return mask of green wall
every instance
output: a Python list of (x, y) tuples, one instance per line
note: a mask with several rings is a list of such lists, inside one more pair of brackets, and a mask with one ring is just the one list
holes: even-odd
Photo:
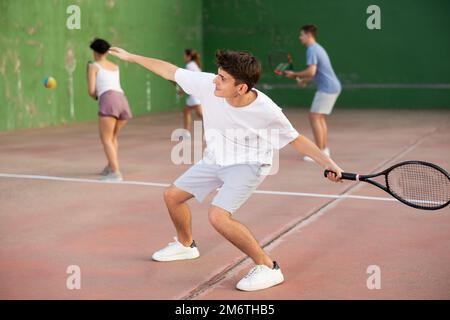
[[(202, 51), (202, 0), (39, 0), (0, 0), (0, 131), (62, 124), (96, 119), (97, 103), (87, 95), (86, 74), (86, 63), (93, 58), (88, 44), (95, 37), (105, 38), (113, 44), (141, 54), (163, 58), (179, 65), (183, 65), (183, 50), (187, 47), (192, 47)], [(135, 115), (175, 108), (182, 102), (176, 100), (174, 85), (157, 77), (135, 65), (119, 62), (121, 69), (121, 82)], [(66, 28), (66, 21), (69, 16), (66, 12), (66, 8), (73, 3), (81, 8), (81, 30), (70, 30)], [(47, 74), (56, 78), (58, 84), (57, 88), (52, 90), (44, 88), (41, 81)]]
[[(223, 48), (252, 51), (262, 61), (264, 70), (261, 82), (267, 84), (288, 85), (284, 88), (266, 90), (275, 101), (282, 105), (299, 106), (309, 106), (314, 93), (314, 88), (302, 90), (291, 86), (293, 81), (277, 78), (270, 70), (268, 63), (269, 52), (277, 48), (292, 52), (296, 69), (305, 67), (305, 48), (298, 42), (298, 30), (302, 24), (313, 23), (319, 26), (318, 40), (327, 50), (337, 74), (344, 85), (344, 89), (336, 105), (347, 107), (425, 108), (450, 108), (450, 0), (376, 0), (341, 0), (337, 1), (317, 0), (312, 1), (270, 0), (210, 0), (204, 2), (203, 22), (205, 56), (212, 57), (217, 48)], [(377, 4), (381, 9), (381, 30), (369, 30), (366, 26), (366, 21), (369, 16), (365, 11), (370, 4)], [(422, 88), (410, 87), (415, 84), (447, 84), (442, 88)], [(389, 88), (360, 88), (366, 84), (375, 85), (387, 85)], [(206, 66), (210, 70), (216, 70), (211, 58)], [(400, 84), (407, 88), (391, 88), (395, 84)]]
[[(337, 1), (317, 0), (313, 1), (295, 0), (61, 0), (0, 0), (0, 131), (55, 125), (96, 119), (97, 105), (86, 93), (86, 62), (92, 58), (87, 44), (96, 36), (105, 38), (114, 44), (144, 55), (155, 56), (182, 65), (182, 50), (187, 47), (193, 47), (203, 53), (206, 71), (215, 71), (214, 52), (219, 48), (253, 51), (263, 63), (264, 71), (260, 84), (281, 85), (281, 88), (263, 89), (282, 106), (309, 106), (314, 93), (314, 87), (302, 90), (292, 86), (292, 81), (276, 77), (268, 66), (268, 53), (277, 48), (293, 52), (295, 67), (302, 68), (305, 64), (305, 50), (297, 40), (299, 27), (307, 22), (319, 25), (318, 41), (327, 49), (344, 89), (337, 103), (339, 107), (410, 108), (450, 108), (450, 18), (450, 0), (341, 0)], [(121, 62), (121, 81), (135, 115), (180, 108), (183, 102), (177, 100), (173, 85), (132, 64)], [(382, 30), (367, 30), (366, 25), (366, 7), (376, 3), (381, 9)], [(66, 8), (73, 3), (81, 8), (81, 30), (68, 30)], [(52, 90), (44, 88), (41, 82), (45, 75), (55, 76), (59, 86)], [(399, 84), (407, 88), (360, 88), (366, 85), (388, 85)], [(445, 84), (439, 88), (422, 86), (429, 84)]]

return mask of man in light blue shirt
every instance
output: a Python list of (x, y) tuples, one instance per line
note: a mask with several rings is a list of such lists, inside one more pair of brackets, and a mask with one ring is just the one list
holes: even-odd
[[(299, 38), (302, 44), (307, 47), (307, 57), (306, 62), (308, 67), (304, 70), (299, 72), (285, 71), (287, 77), (296, 79), (300, 87), (305, 87), (307, 83), (312, 80), (317, 84), (317, 90), (310, 111), (309, 117), (316, 143), (319, 148), (328, 155), (331, 155), (327, 144), (327, 131), (326, 116), (330, 114), (339, 95), (341, 90), (341, 84), (336, 75), (333, 69), (328, 55), (322, 46), (316, 42), (317, 27), (313, 25), (304, 25), (301, 29)], [(309, 161), (314, 161), (309, 157), (304, 156), (304, 160)]]

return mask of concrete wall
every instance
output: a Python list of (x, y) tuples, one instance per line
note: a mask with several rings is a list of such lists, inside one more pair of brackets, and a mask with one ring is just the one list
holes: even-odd
[[(94, 120), (97, 116), (97, 103), (87, 95), (86, 74), (87, 61), (93, 59), (89, 44), (94, 37), (104, 38), (114, 45), (121, 46), (137, 53), (159, 57), (183, 66), (183, 50), (187, 47), (192, 47), (202, 51), (202, 33), (201, 0), (71, 0), (1, 0), (0, 8), (0, 131), (55, 125), (79, 121)], [(177, 102), (174, 85), (151, 74), (138, 66), (120, 62), (112, 58), (119, 63), (121, 70), (121, 81), (135, 115), (178, 108), (181, 102)], [(81, 30), (69, 30), (66, 26), (66, 21), (69, 16), (66, 12), (67, 7), (73, 4), (78, 5), (81, 10)], [(58, 86), (52, 90), (44, 88), (41, 81), (47, 74), (56, 78)]]

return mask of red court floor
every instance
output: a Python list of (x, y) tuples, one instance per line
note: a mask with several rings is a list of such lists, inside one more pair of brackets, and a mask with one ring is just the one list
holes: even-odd
[[(212, 229), (208, 222), (207, 211), (211, 195), (202, 205), (191, 199), (194, 232), (201, 254), (199, 259), (185, 262), (159, 263), (150, 260), (151, 254), (171, 241), (175, 234), (162, 199), (164, 188), (189, 167), (172, 164), (170, 157), (171, 149), (178, 143), (169, 141), (171, 132), (182, 124), (181, 112), (169, 112), (133, 119), (124, 129), (120, 142), (120, 160), (125, 180), (161, 184), (155, 185), (93, 183), (105, 162), (95, 122), (49, 128), (0, 133), (0, 299), (446, 299), (450, 299), (450, 208), (431, 213), (410, 208), (390, 199), (388, 195), (372, 186), (349, 182), (334, 184), (323, 178), (321, 167), (305, 162), (289, 146), (281, 151), (279, 174), (268, 177), (258, 189), (270, 193), (257, 193), (235, 214), (235, 218), (246, 224), (269, 253), (281, 265), (286, 281), (282, 285), (258, 292), (246, 293), (235, 290), (234, 285), (251, 267), (250, 261)], [(364, 173), (374, 172), (403, 160), (426, 160), (450, 170), (450, 110), (337, 110), (330, 120), (330, 146), (334, 160), (346, 170)], [(285, 109), (287, 116), (300, 132), (311, 138), (306, 109)], [(81, 290), (70, 290), (66, 288), (67, 268), (71, 265), (79, 266), (81, 271)], [(381, 272), (381, 288), (369, 290), (367, 286), (367, 267), (377, 265)], [(375, 197), (383, 199), (332, 198), (339, 194)], [(297, 195), (274, 194), (274, 192), (293, 192)], [(58, 176), (67, 180), (51, 180)]]

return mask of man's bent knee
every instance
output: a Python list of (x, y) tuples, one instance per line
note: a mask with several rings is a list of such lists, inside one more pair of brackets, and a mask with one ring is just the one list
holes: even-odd
[(164, 192), (164, 199), (167, 205), (168, 204), (180, 204), (188, 200), (193, 196), (186, 192), (185, 192), (178, 188), (174, 186), (169, 186)]
[(211, 207), (208, 213), (208, 217), (210, 222), (216, 229), (220, 227), (223, 223), (229, 221), (231, 218), (231, 214), (227, 211), (218, 207), (212, 206), (214, 207)]

